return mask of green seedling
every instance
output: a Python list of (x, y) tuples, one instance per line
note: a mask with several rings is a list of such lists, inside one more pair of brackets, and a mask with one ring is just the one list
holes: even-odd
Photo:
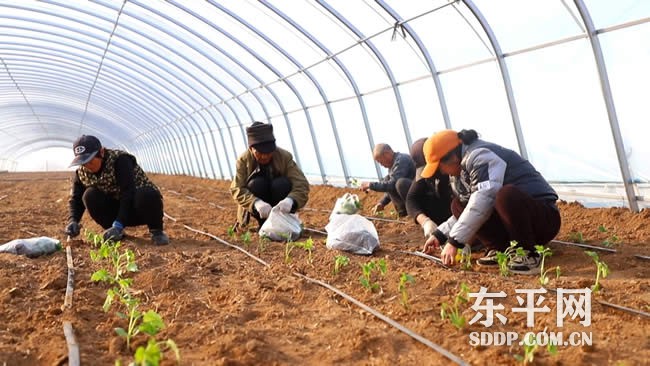
[(308, 252), (308, 263), (312, 263), (313, 259), (312, 258), (312, 253), (314, 246), (313, 240), (310, 236), (308, 239), (302, 242), (296, 242), (292, 244), (296, 247), (304, 248), (303, 249)]
[[(546, 285), (549, 281), (548, 273), (551, 269), (544, 270), (545, 258), (552, 256), (552, 252), (550, 248), (547, 248), (541, 245), (535, 245), (535, 251), (539, 254), (541, 258), (540, 275), (539, 281), (542, 286)], [(555, 267), (556, 275), (556, 279), (560, 276), (560, 267), (559, 267)]]
[(228, 226), (227, 233), (230, 238), (234, 238), (236, 234), (234, 225)]
[(456, 260), (460, 264), (460, 268), (463, 270), (470, 270), (472, 269), (471, 258), (472, 260), (471, 253), (471, 247), (467, 244), (464, 249), (460, 250), (458, 250), (455, 258)]
[(585, 251), (585, 253), (593, 259), (597, 267), (595, 283), (591, 288), (593, 293), (599, 292), (602, 288), (599, 282), (601, 277), (605, 278), (609, 275), (610, 271), (608, 265), (600, 259), (597, 253), (593, 251)]
[[(603, 243), (602, 244), (606, 246), (610, 247), (616, 244), (619, 240), (618, 236), (614, 234), (613, 234), (601, 242)], [(608, 229), (603, 225), (599, 225), (598, 230), (599, 232), (603, 233), (607, 233)]]
[(405, 309), (409, 309), (409, 298), (407, 290), (407, 283), (414, 284), (416, 280), (411, 275), (406, 273), (402, 273), (399, 281), (398, 288), (399, 293), (400, 291), (401, 297), (400, 302)]
[(266, 248), (266, 247), (270, 241), (271, 240), (267, 237), (265, 236), (261, 236), (258, 242), (258, 251), (257, 249), (258, 255), (264, 252)]
[(535, 353), (539, 347), (535, 335), (531, 333), (528, 333), (525, 338), (523, 343), (524, 355), (515, 355), (514, 358), (526, 365), (533, 362)]
[(247, 251), (250, 246), (251, 242), (251, 234), (249, 231), (245, 231), (240, 237), (244, 244), (247, 249)]
[(287, 240), (285, 246), (285, 263), (287, 264), (291, 262), (291, 251), (294, 249), (295, 245), (291, 240)]
[(577, 243), (584, 243), (584, 238), (582, 232), (571, 232), (569, 235), (570, 242), (571, 241)]
[(174, 353), (177, 363), (180, 363), (180, 352), (176, 344), (173, 340), (169, 339), (165, 341), (157, 341), (153, 338), (150, 338), (146, 346), (141, 346), (137, 348), (134, 357), (134, 362), (130, 365), (141, 366), (159, 366), (163, 356), (164, 352), (168, 350)]
[(518, 244), (517, 241), (511, 241), (509, 247), (503, 252), (497, 251), (496, 255), (500, 273), (503, 277), (507, 277), (510, 273), (508, 268), (508, 264), (511, 259), (515, 256), (518, 248), (517, 247)]
[(368, 291), (372, 292), (377, 289), (379, 289), (379, 284), (371, 282), (371, 275), (373, 271), (377, 266), (376, 261), (370, 261), (365, 264), (361, 264), (362, 271), (362, 275), (359, 279), (363, 287), (367, 289)]
[(154, 336), (166, 326), (159, 314), (152, 310), (143, 313), (138, 310), (139, 300), (132, 297), (123, 300), (123, 304), (126, 306), (127, 312), (125, 313), (117, 313), (118, 316), (128, 321), (128, 325), (126, 329), (118, 327), (114, 331), (121, 337), (125, 338), (128, 348), (133, 337), (141, 332), (149, 335)]
[(386, 275), (387, 271), (387, 266), (386, 262), (384, 258), (377, 260), (377, 267), (379, 270), (382, 276), (382, 277)]
[(342, 255), (337, 255), (335, 258), (334, 264), (334, 268), (333, 272), (335, 275), (339, 273), (341, 268), (348, 265), (350, 263), (350, 259), (346, 256)]
[(445, 302), (441, 304), (441, 311), (440, 315), (443, 320), (448, 318), (454, 326), (458, 329), (462, 329), (466, 323), (466, 319), (459, 308), (460, 304), (468, 302), (468, 293), (470, 292), (470, 288), (465, 283), (461, 283), (459, 293), (455, 296), (453, 306)]

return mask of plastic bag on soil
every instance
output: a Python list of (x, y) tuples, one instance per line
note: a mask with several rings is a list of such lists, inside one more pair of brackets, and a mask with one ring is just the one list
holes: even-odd
[(360, 208), (360, 202), (358, 196), (355, 194), (346, 193), (341, 197), (336, 200), (336, 202), (332, 214), (353, 214), (357, 213)]
[(43, 237), (30, 238), (26, 239), (15, 239), (0, 246), (0, 253), (9, 253), (17, 255), (24, 255), (30, 258), (34, 258), (39, 256), (53, 253), (62, 249), (61, 244), (59, 240), (43, 236)]
[(360, 215), (356, 214), (349, 215), (343, 214), (331, 214), (330, 221), (325, 228), (328, 234), (326, 242), (326, 248), (333, 249), (364, 255), (371, 255), (379, 246), (379, 240), (377, 231), (372, 222)]
[(303, 230), (302, 223), (297, 214), (285, 213), (275, 206), (271, 211), (268, 218), (261, 227), (258, 234), (263, 237), (267, 237), (274, 241), (285, 241), (289, 240), (294, 241), (299, 238)]

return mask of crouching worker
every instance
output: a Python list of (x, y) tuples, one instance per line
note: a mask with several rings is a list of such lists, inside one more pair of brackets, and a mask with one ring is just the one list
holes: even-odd
[(392, 202), (399, 217), (407, 216), (407, 210), (405, 204), (406, 195), (415, 177), (415, 172), (416, 168), (412, 159), (409, 155), (393, 151), (389, 144), (381, 143), (375, 146), (373, 150), (373, 159), (385, 168), (389, 170), (387, 175), (380, 181), (376, 182), (362, 182), (359, 189), (365, 192), (369, 190), (380, 192), (385, 192), (381, 200), (372, 208), (372, 213), (375, 214), (384, 210), (385, 206)]
[(444, 264), (453, 264), (457, 251), (475, 235), (488, 249), (487, 255), (477, 261), (479, 265), (497, 266), (496, 251), (504, 252), (512, 240), (529, 253), (525, 256), (516, 256), (510, 260), (508, 267), (511, 272), (522, 274), (539, 274), (540, 259), (533, 245), (545, 245), (560, 231), (561, 219), (556, 203), (558, 196), (544, 178), (530, 163), (515, 152), (498, 145), (480, 140), (475, 130), (444, 130), (433, 135), (426, 141), (423, 148), (426, 164), (421, 177), (430, 177), (439, 172), (450, 176), (456, 194), (451, 205), (452, 216), (437, 228), (433, 236), (426, 241), (423, 251), (431, 253), (434, 247), (447, 243), (440, 254)]
[(272, 125), (259, 122), (255, 122), (246, 129), (249, 149), (240, 156), (236, 163), (236, 175), (231, 183), (230, 190), (232, 197), (238, 205), (236, 230), (247, 227), (251, 215), (256, 219), (260, 227), (267, 219), (273, 207), (277, 206), (284, 213), (294, 213), (308, 202), (309, 184), (303, 173), (294, 160), (291, 153), (276, 146)]
[(423, 147), (427, 138), (422, 138), (415, 141), (412, 145), (410, 151), (410, 155), (415, 163), (416, 171), (416, 176), (408, 191), (405, 202), (408, 215), (418, 224), (422, 227), (425, 238), (429, 238), (434, 232), (438, 225), (446, 221), (451, 215), (451, 210), (450, 206), (453, 194), (449, 182), (449, 176), (442, 174), (438, 172), (429, 178), (422, 178), (421, 174), (426, 164), (423, 151)]
[(123, 151), (104, 148), (96, 137), (82, 134), (73, 145), (75, 157), (70, 166), (80, 166), (75, 172), (69, 205), (69, 222), (65, 230), (66, 234), (75, 237), (80, 233), (80, 221), (86, 208), (95, 222), (105, 229), (102, 235), (104, 240), (120, 241), (123, 237), (125, 226), (147, 225), (151, 234), (151, 239), (155, 245), (166, 245), (170, 240), (163, 230), (163, 200), (158, 188), (151, 182), (131, 154)]

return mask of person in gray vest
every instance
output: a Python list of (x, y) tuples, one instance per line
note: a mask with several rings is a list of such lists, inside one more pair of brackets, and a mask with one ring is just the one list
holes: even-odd
[(385, 193), (382, 198), (372, 209), (373, 214), (383, 211), (386, 205), (392, 202), (399, 217), (403, 217), (407, 216), (407, 211), (405, 203), (406, 196), (415, 176), (416, 169), (413, 160), (410, 155), (396, 152), (387, 144), (383, 143), (378, 143), (373, 150), (373, 159), (388, 170), (388, 174), (380, 181), (376, 182), (361, 182), (359, 189), (365, 192), (371, 190)]
[(515, 152), (499, 145), (481, 140), (475, 130), (443, 130), (428, 138), (423, 147), (426, 165), (420, 176), (428, 178), (439, 172), (450, 176), (455, 195), (451, 203), (452, 216), (445, 222), (438, 226), (433, 235), (425, 242), (424, 251), (430, 254), (434, 249), (446, 243), (440, 254), (444, 264), (453, 264), (458, 249), (464, 248), (474, 235), (487, 247), (488, 253), (477, 261), (480, 266), (498, 266), (496, 254), (508, 248), (511, 241), (515, 241), (526, 251), (526, 255), (516, 256), (508, 262), (510, 272), (522, 274), (539, 274), (540, 259), (535, 250), (534, 245), (545, 245), (558, 234), (561, 223), (561, 217), (556, 202), (559, 196), (531, 163)]
[(75, 172), (69, 203), (69, 215), (65, 233), (72, 237), (78, 236), (81, 228), (80, 221), (86, 209), (94, 221), (104, 228), (102, 235), (104, 240), (120, 241), (123, 237), (125, 227), (132, 226), (147, 225), (154, 245), (169, 245), (169, 238), (163, 230), (163, 200), (160, 191), (149, 179), (138, 164), (134, 156), (124, 151), (104, 148), (95, 136), (83, 135), (72, 144), (75, 157), (69, 166), (79, 166)]

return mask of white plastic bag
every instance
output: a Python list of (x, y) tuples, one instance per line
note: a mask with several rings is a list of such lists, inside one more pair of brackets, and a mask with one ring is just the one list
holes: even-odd
[(34, 258), (43, 255), (50, 254), (62, 249), (60, 241), (56, 239), (42, 236), (44, 237), (39, 237), (24, 239), (16, 239), (4, 244), (0, 245), (0, 253), (9, 253), (19, 255), (24, 255), (30, 258)]
[(364, 255), (371, 255), (379, 246), (379, 241), (378, 234), (375, 227), (369, 220), (362, 216), (357, 214), (348, 215), (344, 214), (331, 214), (330, 221), (325, 228), (328, 234), (326, 242), (326, 248), (333, 249)]
[(285, 241), (289, 240), (294, 241), (299, 238), (302, 232), (302, 223), (297, 214), (285, 213), (281, 211), (278, 207), (273, 207), (267, 219), (261, 227), (259, 231), (259, 235), (270, 239), (274, 241)]
[(355, 194), (345, 193), (342, 197), (338, 198), (333, 209), (332, 214), (353, 214), (357, 213), (360, 208), (360, 202), (358, 196)]

